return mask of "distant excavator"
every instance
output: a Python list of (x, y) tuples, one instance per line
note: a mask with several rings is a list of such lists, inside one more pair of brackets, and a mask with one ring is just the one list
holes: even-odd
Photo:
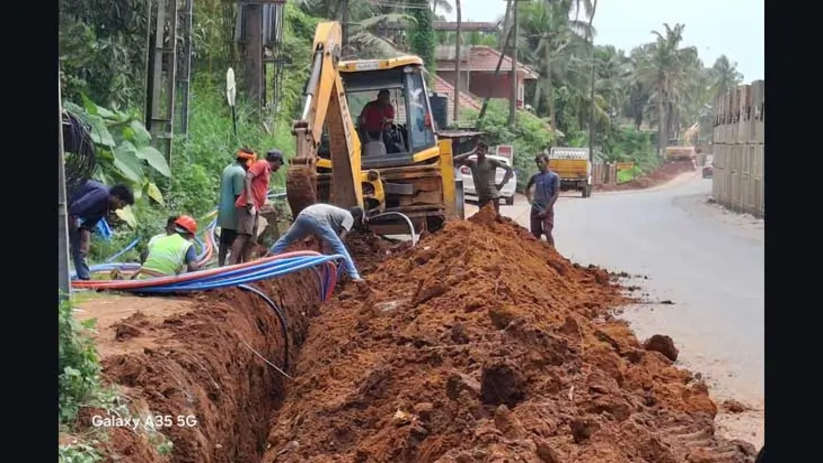
[(690, 160), (695, 161), (697, 157), (697, 152), (694, 145), (694, 141), (700, 130), (700, 126), (699, 122), (695, 122), (694, 124), (684, 131), (683, 138), (684, 145), (666, 147), (666, 160), (670, 161), (685, 160)]
[[(340, 61), (341, 27), (338, 22), (322, 22), (316, 27), (311, 73), (304, 92), (305, 99), (301, 119), (294, 122), (293, 133), (296, 138), (296, 153), (287, 172), (287, 197), (294, 216), (307, 206), (321, 201), (343, 207), (363, 206), (371, 230), (379, 234), (405, 234), (410, 222), (417, 232), (439, 229), (447, 219), (460, 216), (462, 209), (457, 203), (452, 147), (452, 141), (437, 134), (424, 77), (423, 60), (413, 55), (384, 59)], [(388, 92), (394, 120), (387, 121), (376, 135), (371, 128), (368, 132), (358, 116), (365, 105), (374, 100), (381, 91)]]

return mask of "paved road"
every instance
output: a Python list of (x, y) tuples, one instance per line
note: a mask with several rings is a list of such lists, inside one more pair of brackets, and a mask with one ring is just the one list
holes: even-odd
[[(623, 313), (641, 340), (655, 333), (671, 335), (680, 351), (678, 363), (706, 377), (716, 399), (732, 397), (762, 409), (764, 384), (764, 250), (763, 221), (724, 211), (721, 207), (706, 203), (712, 182), (691, 174), (685, 174), (669, 184), (654, 189), (625, 192), (595, 193), (588, 200), (565, 192), (555, 207), (555, 239), (559, 252), (581, 265), (591, 263), (616, 272), (624, 271), (632, 275), (646, 275), (649, 279), (633, 278), (624, 284), (640, 285), (648, 300), (672, 300), (674, 305), (645, 304), (629, 308)], [(528, 203), (520, 196), (512, 207), (501, 206), (501, 212), (528, 228)], [(477, 210), (467, 206), (467, 215)]]

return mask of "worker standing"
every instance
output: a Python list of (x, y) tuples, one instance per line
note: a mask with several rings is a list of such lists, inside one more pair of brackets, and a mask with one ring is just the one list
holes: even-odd
[(266, 154), (266, 158), (255, 162), (249, 167), (245, 177), (245, 189), (235, 202), (237, 218), (237, 235), (232, 246), (230, 264), (236, 264), (248, 260), (248, 254), (255, 239), (260, 208), (266, 203), (269, 187), (270, 174), (277, 171), (283, 163), (281, 150), (273, 149)]
[[(531, 206), (530, 217), (531, 233), (539, 240), (542, 234), (546, 234), (547, 241), (554, 247), (552, 233), (554, 222), (554, 214), (553, 207), (559, 195), (559, 176), (548, 168), (549, 160), (547, 154), (540, 154), (535, 159), (539, 171), (530, 178), (526, 187), (525, 195)], [(532, 201), (531, 189), (534, 185), (534, 198)]]
[(134, 203), (134, 198), (130, 189), (123, 185), (117, 185), (110, 187), (93, 180), (89, 180), (72, 194), (69, 203), (68, 213), (69, 217), (69, 234), (72, 257), (77, 277), (82, 280), (90, 280), (89, 268), (86, 262), (86, 257), (89, 251), (92, 231), (100, 219), (108, 215), (111, 210), (116, 210)]
[(218, 257), (218, 266), (224, 266), (226, 257), (237, 235), (237, 214), (235, 204), (245, 188), (245, 178), (247, 170), (256, 158), (256, 154), (248, 148), (240, 148), (237, 153), (235, 160), (223, 170), (221, 179), (220, 194), (218, 209), (217, 224), (220, 228), (220, 237)]
[[(454, 157), (456, 163), (468, 166), (471, 170), (473, 181), (478, 197), (478, 206), (482, 209), (488, 202), (492, 202), (496, 214), (499, 214), (499, 203), (500, 191), (503, 187), (511, 178), (513, 174), (512, 168), (506, 164), (497, 160), (486, 157), (488, 146), (483, 142), (478, 142), (476, 152), (477, 158), (474, 160), (467, 159), (472, 153), (468, 153)], [(504, 178), (500, 184), (495, 184), (496, 172), (499, 167), (505, 170)]]
[(142, 266), (132, 277), (132, 279), (139, 277), (143, 278), (175, 275), (187, 271), (194, 271), (199, 268), (193, 242), (194, 236), (197, 230), (197, 223), (191, 216), (181, 215), (174, 220), (174, 233), (157, 235), (151, 238), (148, 244), (148, 255)]
[(292, 243), (310, 235), (314, 235), (329, 245), (334, 252), (344, 257), (344, 268), (351, 278), (356, 281), (363, 281), (355, 266), (351, 257), (342, 241), (353, 226), (363, 223), (363, 209), (356, 206), (348, 210), (327, 204), (314, 204), (302, 210), (286, 233), (276, 242), (269, 251), (274, 254), (281, 253)]

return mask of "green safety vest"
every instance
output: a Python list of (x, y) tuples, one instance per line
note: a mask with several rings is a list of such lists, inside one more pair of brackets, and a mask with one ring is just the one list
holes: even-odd
[(193, 244), (179, 234), (175, 233), (171, 235), (161, 236), (156, 236), (148, 243), (148, 256), (143, 266), (144, 268), (167, 275), (172, 275), (180, 273), (185, 267), (185, 257), (188, 250)]

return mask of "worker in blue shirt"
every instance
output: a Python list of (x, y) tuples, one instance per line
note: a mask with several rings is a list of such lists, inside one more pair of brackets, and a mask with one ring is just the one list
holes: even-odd
[[(540, 172), (533, 175), (529, 180), (525, 190), (525, 195), (531, 206), (530, 217), (531, 233), (539, 240), (544, 232), (549, 244), (554, 245), (552, 234), (554, 222), (554, 214), (553, 207), (559, 195), (560, 180), (558, 175), (549, 169), (548, 164), (549, 160), (547, 154), (541, 154), (534, 158)], [(533, 198), (530, 190), (534, 185), (534, 194)]]
[(82, 280), (90, 279), (89, 267), (86, 263), (86, 259), (89, 249), (91, 233), (100, 219), (108, 215), (111, 210), (115, 210), (134, 203), (133, 193), (129, 188), (123, 185), (117, 185), (110, 187), (93, 180), (89, 180), (73, 193), (69, 201), (68, 213), (69, 217), (69, 234), (72, 258), (78, 278)]

